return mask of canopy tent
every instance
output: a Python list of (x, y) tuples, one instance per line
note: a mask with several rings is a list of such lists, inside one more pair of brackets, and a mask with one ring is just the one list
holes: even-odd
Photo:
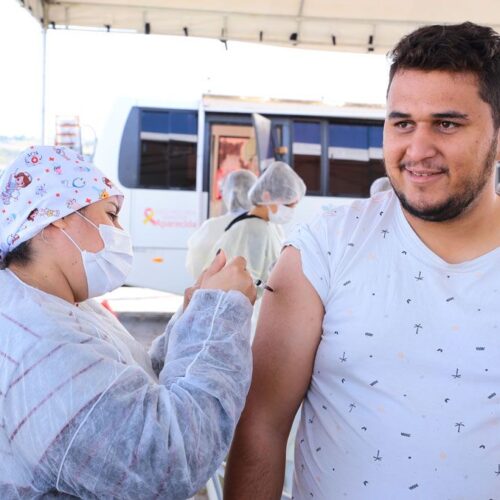
[(44, 0), (19, 0), (45, 27), (64, 27), (93, 28), (112, 30), (129, 30), (133, 32), (214, 38), (223, 41), (241, 41), (319, 49), (328, 49), (358, 52), (387, 52), (401, 36), (422, 25), (437, 23), (455, 23), (467, 20), (492, 26), (498, 30), (500, 26), (500, 6), (497, 0), (460, 1), (445, 0), (265, 0)]

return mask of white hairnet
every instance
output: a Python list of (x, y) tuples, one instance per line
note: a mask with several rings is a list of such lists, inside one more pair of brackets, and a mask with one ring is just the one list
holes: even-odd
[(233, 171), (225, 178), (222, 189), (222, 198), (229, 212), (246, 211), (251, 208), (251, 204), (248, 198), (248, 193), (250, 189), (255, 183), (257, 181), (257, 177), (251, 171), (240, 169), (242, 170)]
[(283, 162), (275, 161), (269, 165), (251, 189), (249, 193), (250, 202), (254, 205), (258, 205), (281, 204), (285, 205), (300, 201), (305, 194), (306, 190), (306, 186), (300, 177), (293, 170), (290, 166)]
[(388, 177), (385, 176), (383, 177), (378, 178), (371, 184), (370, 189), (370, 196), (372, 196), (377, 193), (379, 192), (386, 191), (392, 188), (392, 186), (390, 182)]

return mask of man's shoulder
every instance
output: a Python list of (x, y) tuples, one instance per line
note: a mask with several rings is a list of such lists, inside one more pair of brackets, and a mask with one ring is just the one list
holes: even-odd
[(381, 210), (393, 205), (396, 199), (394, 192), (391, 190), (378, 193), (369, 198), (357, 199), (348, 204), (342, 206), (339, 212), (339, 215), (347, 217), (351, 215), (356, 214), (360, 219), (363, 217), (372, 217), (378, 214)]
[(377, 224), (378, 224), (382, 214), (389, 216), (396, 213), (397, 199), (392, 191), (378, 193), (373, 197), (366, 199), (360, 199), (344, 205), (335, 206), (331, 204), (323, 206), (321, 212), (308, 222), (299, 226), (295, 229), (295, 233), (306, 230), (318, 237), (333, 236), (336, 240), (350, 237), (354, 233)]

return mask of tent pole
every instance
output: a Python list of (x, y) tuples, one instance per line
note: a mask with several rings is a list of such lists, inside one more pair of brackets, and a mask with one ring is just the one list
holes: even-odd
[(42, 27), (42, 80), (41, 103), (41, 144), (45, 144), (46, 132), (45, 128), (46, 112), (46, 81), (47, 63), (46, 59), (47, 45), (47, 28), (45, 24)]

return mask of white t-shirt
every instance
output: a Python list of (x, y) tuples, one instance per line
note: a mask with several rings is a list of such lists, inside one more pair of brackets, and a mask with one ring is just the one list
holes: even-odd
[(471, 261), (449, 265), (426, 247), (406, 221), (396, 197), (391, 190), (351, 205), (327, 211), (313, 223), (299, 227), (287, 242), (301, 251), (303, 271), (318, 293), (325, 307), (323, 329), (310, 386), (303, 404), (300, 426), (296, 440), (294, 490), (294, 499), (440, 499), (500, 499), (500, 248)]

